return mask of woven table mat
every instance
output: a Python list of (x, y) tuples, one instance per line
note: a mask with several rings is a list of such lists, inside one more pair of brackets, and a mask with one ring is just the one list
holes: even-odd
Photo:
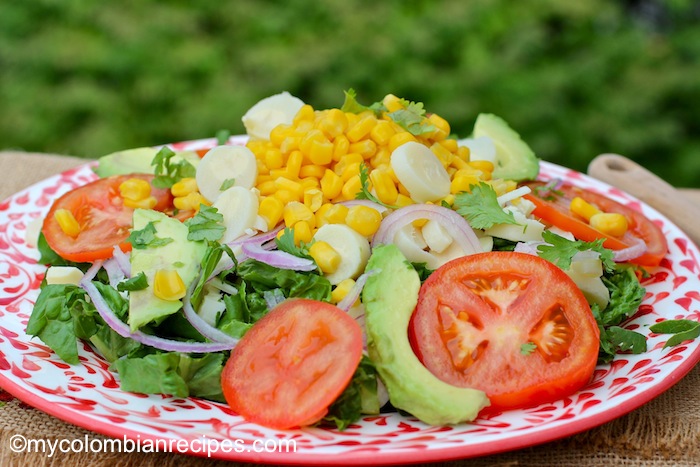
[[(529, 448), (476, 459), (427, 464), (449, 466), (465, 465), (474, 466), (579, 466), (602, 465), (633, 466), (689, 466), (700, 465), (700, 369), (695, 368), (684, 378), (660, 396), (630, 413), (604, 425), (564, 439)], [(44, 453), (14, 453), (9, 449), (11, 436), (21, 435), (29, 439), (61, 440), (66, 439), (106, 439), (106, 437), (67, 423), (33, 408), (0, 389), (0, 466), (52, 466), (64, 465), (169, 467), (177, 465), (212, 466), (253, 465), (248, 464), (224, 462), (172, 453), (57, 453), (52, 458)], [(6, 151), (0, 153), (0, 172), (6, 176), (0, 186), (0, 201), (34, 183), (73, 167), (85, 163), (84, 159), (64, 156)], [(700, 191), (688, 190), (688, 196), (700, 203)]]

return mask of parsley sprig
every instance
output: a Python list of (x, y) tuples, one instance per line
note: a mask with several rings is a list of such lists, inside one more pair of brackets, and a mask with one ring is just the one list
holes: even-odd
[(294, 240), (294, 228), (285, 227), (282, 234), (278, 237), (274, 239), (278, 249), (298, 257), (309, 259), (313, 259), (309, 253), (309, 247), (314, 244), (314, 240), (308, 243), (301, 241), (298, 246), (296, 244)]
[(142, 230), (132, 230), (127, 240), (135, 249), (140, 249), (153, 248), (163, 246), (173, 242), (173, 239), (168, 237), (162, 238), (156, 236), (156, 229), (153, 222), (149, 222)]
[(223, 215), (219, 213), (215, 207), (202, 204), (196, 215), (186, 221), (185, 224), (188, 228), (187, 240), (198, 241), (204, 240), (211, 241), (217, 241), (221, 239), (225, 230), (223, 223)]
[(548, 260), (564, 270), (569, 270), (573, 258), (577, 253), (590, 250), (597, 252), (603, 264), (604, 269), (609, 272), (615, 270), (615, 264), (613, 260), (613, 252), (602, 246), (604, 239), (599, 239), (592, 242), (585, 242), (580, 240), (574, 241), (569, 240), (553, 232), (547, 230), (543, 232), (543, 240), (547, 243), (538, 246), (537, 250), (540, 257)]
[(456, 211), (466, 219), (472, 228), (479, 229), (488, 229), (497, 224), (518, 224), (512, 213), (504, 211), (498, 202), (495, 190), (487, 183), (481, 182), (477, 185), (470, 185), (470, 192), (461, 192), (456, 195), (454, 205)]
[(387, 114), (393, 121), (415, 136), (418, 136), (431, 133), (435, 131), (436, 127), (425, 118), (426, 111), (422, 102), (414, 102), (403, 99), (399, 100), (403, 106), (403, 108)]
[(154, 172), (156, 176), (152, 183), (154, 187), (163, 189), (172, 187), (175, 183), (184, 178), (194, 177), (196, 171), (194, 165), (183, 159), (177, 162), (173, 162), (172, 158), (177, 154), (168, 147), (162, 147), (153, 159), (151, 165), (155, 167)]

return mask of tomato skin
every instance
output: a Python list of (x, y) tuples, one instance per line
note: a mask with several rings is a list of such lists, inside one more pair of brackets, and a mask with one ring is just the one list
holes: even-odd
[[(560, 399), (578, 390), (590, 380), (597, 362), (599, 342), (599, 328), (581, 291), (561, 269), (540, 257), (514, 252), (490, 252), (458, 258), (440, 267), (426, 280), (421, 288), (417, 306), (411, 321), (409, 335), (417, 356), (429, 370), (439, 378), (453, 385), (484, 390), (491, 401), (489, 412), (533, 406)], [(523, 344), (535, 344), (529, 353), (523, 350)]]
[(327, 408), (343, 391), (351, 379), (361, 359), (363, 347), (361, 328), (353, 318), (332, 304), (308, 299), (295, 298), (286, 300), (270, 311), (247, 332), (232, 351), (222, 373), (221, 381), (225, 399), (233, 410), (249, 421), (275, 429), (288, 429), (318, 422), (327, 412)]
[[(77, 262), (90, 262), (111, 257), (116, 244), (124, 251), (130, 251), (131, 245), (126, 241), (132, 224), (133, 209), (125, 206), (117, 188), (121, 183), (131, 178), (140, 178), (151, 182), (154, 176), (149, 174), (130, 174), (102, 178), (70, 191), (55, 200), (44, 221), (42, 231), (49, 246), (64, 259)], [(58, 209), (68, 209), (80, 224), (81, 230), (77, 237), (73, 238), (65, 234), (54, 217)], [(156, 210), (163, 211), (172, 208), (172, 196), (169, 190), (152, 188), (150, 194), (157, 199)]]
[[(603, 195), (571, 185), (565, 185), (558, 189), (563, 195), (555, 195), (553, 200), (546, 200), (536, 196), (534, 188), (544, 186), (544, 182), (533, 182), (526, 184), (533, 189), (533, 193), (523, 196), (536, 205), (533, 214), (547, 223), (554, 225), (570, 232), (578, 239), (589, 242), (604, 238), (603, 246), (615, 250), (619, 250), (633, 246), (640, 238), (647, 244), (647, 252), (629, 262), (644, 266), (658, 266), (668, 250), (667, 241), (660, 228), (640, 212), (612, 200)], [(623, 214), (628, 222), (628, 230), (623, 237), (617, 238), (606, 234), (593, 228), (583, 219), (572, 213), (569, 208), (572, 199), (578, 196), (605, 212)]]

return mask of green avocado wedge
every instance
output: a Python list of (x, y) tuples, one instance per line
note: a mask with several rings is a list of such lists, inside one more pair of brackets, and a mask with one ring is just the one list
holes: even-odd
[(519, 134), (515, 131), (501, 118), (492, 114), (479, 114), (474, 125), (473, 136), (478, 137), (487, 136), (492, 140), (496, 148), (496, 165), (492, 174), (493, 178), (498, 178), (517, 181), (534, 180), (539, 172), (539, 160), (531, 148), (521, 138)]
[[(98, 164), (93, 170), (99, 177), (103, 178), (114, 175), (120, 175), (136, 173), (154, 173), (154, 167), (150, 164), (160, 149), (152, 147), (142, 147), (119, 151), (103, 156), (98, 159)], [(181, 151), (176, 153), (173, 162), (176, 162), (182, 159), (186, 160), (196, 167), (200, 159), (196, 152), (192, 151)]]
[(484, 391), (453, 386), (435, 377), (418, 359), (411, 348), (408, 337), (409, 321), (417, 302), (420, 285), (419, 275), (395, 245), (383, 245), (374, 249), (367, 266), (366, 271), (377, 271), (368, 278), (362, 294), (362, 301), (365, 307), (365, 320), (368, 337), (368, 353), (389, 393), (390, 401), (394, 407), (410, 413), (425, 423), (432, 425), (454, 424), (474, 420), (482, 409), (490, 404)]

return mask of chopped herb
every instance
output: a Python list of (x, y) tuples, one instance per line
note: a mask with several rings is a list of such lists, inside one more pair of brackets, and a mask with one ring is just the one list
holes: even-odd
[(223, 181), (219, 189), (222, 192), (235, 185), (235, 178), (231, 178)]
[(425, 118), (425, 111), (423, 103), (417, 103), (401, 99), (401, 103), (403, 108), (387, 114), (392, 120), (412, 134), (418, 136), (434, 132), (436, 127)]
[(520, 353), (523, 355), (530, 355), (537, 347), (536, 343), (531, 342), (527, 342), (527, 343), (522, 344), (520, 348)]
[(360, 164), (360, 172), (359, 176), (361, 185), (361, 189), (356, 195), (356, 199), (365, 199), (376, 203), (388, 208), (397, 210), (398, 206), (389, 205), (381, 201), (374, 195), (373, 195), (369, 189), (369, 170), (366, 164)]
[(543, 232), (543, 240), (548, 244), (539, 245), (537, 249), (539, 256), (555, 264), (563, 270), (567, 270), (570, 268), (572, 259), (577, 253), (590, 250), (598, 252), (602, 261), (605, 271), (612, 272), (615, 268), (615, 264), (613, 260), (613, 252), (603, 247), (603, 239), (599, 239), (593, 242), (573, 241), (567, 239), (550, 231), (547, 230)]
[(544, 185), (536, 186), (533, 190), (534, 194), (543, 199), (549, 201), (553, 201), (557, 199), (557, 197), (563, 196), (564, 194), (561, 190), (557, 190), (555, 187), (561, 183), (561, 179), (554, 179)]
[(231, 135), (231, 131), (225, 129), (221, 129), (217, 131), (215, 136), (217, 140), (218, 145), (226, 145)]
[(351, 88), (344, 92), (345, 98), (342, 108), (341, 106), (341, 111), (358, 114), (368, 110), (374, 112), (378, 116), (384, 111), (386, 110), (381, 102), (376, 102), (370, 106), (366, 106), (359, 103), (356, 98), (356, 92)]
[(275, 240), (277, 247), (280, 250), (301, 258), (313, 259), (309, 253), (309, 248), (314, 242), (314, 240), (308, 243), (302, 242), (297, 246), (294, 240), (294, 232), (293, 228), (286, 227), (281, 236), (277, 237)]
[(674, 334), (665, 344), (663, 348), (675, 346), (685, 341), (694, 339), (700, 336), (700, 322), (684, 319), (678, 320), (667, 320), (650, 326), (649, 331), (660, 334)]
[(121, 292), (126, 291), (136, 291), (146, 289), (148, 286), (148, 281), (146, 276), (143, 271), (138, 274), (118, 284), (117, 285), (117, 290)]
[(133, 230), (127, 239), (128, 242), (131, 243), (133, 248), (138, 249), (154, 248), (166, 245), (173, 241), (173, 239), (168, 237), (162, 238), (156, 236), (156, 230), (153, 222), (149, 222), (142, 230)]
[(435, 271), (428, 268), (426, 262), (421, 262), (419, 263), (411, 263), (411, 266), (418, 274), (421, 282), (423, 282)]
[(177, 154), (168, 147), (162, 147), (154, 157), (151, 163), (155, 168), (154, 172), (156, 176), (152, 183), (155, 188), (169, 188), (181, 179), (195, 176), (195, 167), (190, 163), (183, 159), (178, 162), (173, 163), (172, 158)]
[(499, 205), (496, 192), (489, 184), (480, 181), (479, 185), (470, 185), (471, 192), (462, 192), (456, 195), (454, 204), (456, 211), (466, 219), (472, 228), (479, 229), (487, 229), (492, 227), (497, 224), (518, 224), (512, 213), (507, 212)]
[(188, 228), (188, 233), (187, 240), (198, 241), (204, 240), (213, 241), (220, 240), (226, 229), (222, 224), (223, 220), (223, 215), (219, 213), (215, 207), (209, 206), (202, 204), (199, 210), (195, 216), (187, 220), (185, 224)]

